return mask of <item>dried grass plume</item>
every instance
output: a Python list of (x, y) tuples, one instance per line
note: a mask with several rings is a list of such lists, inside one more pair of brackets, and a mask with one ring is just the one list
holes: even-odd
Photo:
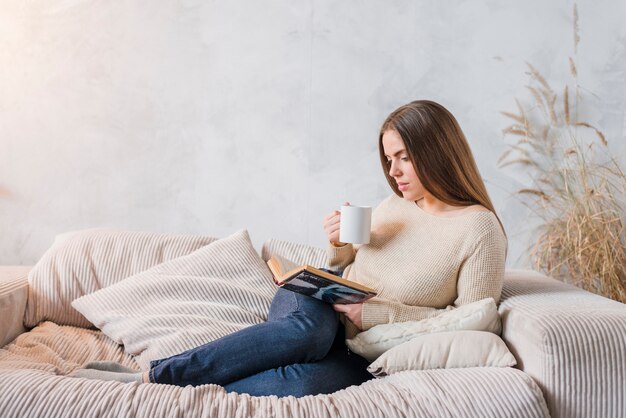
[[(543, 75), (532, 65), (528, 64), (530, 79), (528, 88), (533, 100), (525, 107), (516, 99), (518, 112), (500, 112), (512, 123), (503, 130), (503, 135), (514, 138), (498, 161), (499, 166), (520, 165), (529, 170), (534, 186), (516, 191), (525, 205), (542, 220), (530, 249), (531, 258), (535, 267), (551, 276), (626, 304), (626, 218), (625, 213), (626, 177), (618, 162), (610, 156), (608, 140), (602, 130), (579, 118), (578, 111), (581, 99), (575, 58), (569, 57), (569, 66), (573, 89), (566, 84), (559, 98)], [(576, 53), (580, 39), (577, 8), (574, 4), (574, 50)]]

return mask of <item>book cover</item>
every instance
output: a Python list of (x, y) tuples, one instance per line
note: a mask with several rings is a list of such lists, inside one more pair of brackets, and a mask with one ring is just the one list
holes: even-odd
[(347, 280), (343, 278), (308, 265), (297, 265), (289, 260), (279, 256), (273, 256), (267, 263), (273, 275), (277, 285), (286, 289), (313, 297), (331, 304), (346, 304), (361, 303), (371, 298), (376, 295), (374, 290), (361, 284)]

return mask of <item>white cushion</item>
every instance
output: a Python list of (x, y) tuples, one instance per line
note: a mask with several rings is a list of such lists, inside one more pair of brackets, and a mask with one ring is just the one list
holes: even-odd
[(447, 368), (480, 367), (508, 367), (516, 365), (516, 360), (500, 337), (493, 333), (481, 331), (450, 331), (420, 335), (389, 350), (384, 353), (368, 367), (368, 371), (377, 377), (382, 377), (406, 370), (421, 370)]
[(267, 266), (254, 249), (246, 229), (214, 242), (188, 255), (166, 262), (99, 291), (75, 300), (72, 305), (113, 340), (124, 345), (127, 353), (137, 356), (136, 360), (143, 369), (148, 369), (150, 361), (171, 356), (198, 346), (249, 326), (266, 321), (270, 305), (277, 288)]
[(434, 318), (430, 318), (419, 321), (412, 321), (384, 324), (378, 325), (358, 334), (354, 338), (346, 340), (347, 346), (354, 352), (365, 358), (369, 361), (373, 361), (386, 351), (421, 334), (457, 330), (467, 330), (486, 331), (499, 334), (501, 330), (500, 319), (495, 302), (492, 298), (486, 298), (442, 313)]
[(30, 272), (28, 278), (29, 283), (27, 308), (24, 317), (24, 324), (32, 328), (42, 321), (49, 320), (58, 324), (88, 327), (93, 325), (71, 307), (72, 300), (116, 283), (132, 275), (174, 258), (188, 254), (216, 240), (212, 237), (193, 235), (179, 235), (98, 228), (85, 230), (72, 231), (57, 235), (52, 246), (48, 249)]

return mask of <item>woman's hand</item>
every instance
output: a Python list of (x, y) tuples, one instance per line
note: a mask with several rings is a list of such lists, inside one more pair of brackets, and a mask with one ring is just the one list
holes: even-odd
[(362, 322), (361, 318), (362, 310), (362, 303), (356, 304), (333, 304), (333, 309), (338, 312), (342, 312), (359, 330), (362, 330)]
[[(342, 246), (346, 244), (339, 242), (340, 216), (340, 211), (336, 210), (329, 214), (324, 218), (323, 227), (327, 235), (329, 242), (336, 246)], [(349, 202), (345, 202), (344, 205), (349, 205)]]

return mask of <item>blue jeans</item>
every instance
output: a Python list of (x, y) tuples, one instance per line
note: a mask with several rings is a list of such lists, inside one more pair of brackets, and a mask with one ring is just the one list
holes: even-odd
[(249, 377), (224, 385), (227, 392), (246, 393), (252, 396), (264, 396), (275, 395), (280, 397), (287, 396), (299, 397), (308, 395), (329, 394), (353, 385), (358, 385), (374, 377), (366, 369), (369, 364), (365, 359), (358, 355), (349, 351), (345, 344), (344, 327), (340, 324), (339, 330), (336, 336), (335, 341), (329, 352), (323, 359), (314, 362), (293, 364), (265, 371)]
[(320, 393), (330, 393), (354, 384), (359, 384), (373, 377), (365, 370), (369, 362), (355, 354), (349, 352), (344, 342), (343, 326), (338, 322), (338, 315), (330, 305), (308, 296), (282, 289), (278, 289), (270, 308), (267, 322), (251, 326), (175, 356), (151, 362), (149, 376), (151, 382), (184, 386), (214, 383), (224, 386), (226, 390), (255, 395), (301, 396)]

